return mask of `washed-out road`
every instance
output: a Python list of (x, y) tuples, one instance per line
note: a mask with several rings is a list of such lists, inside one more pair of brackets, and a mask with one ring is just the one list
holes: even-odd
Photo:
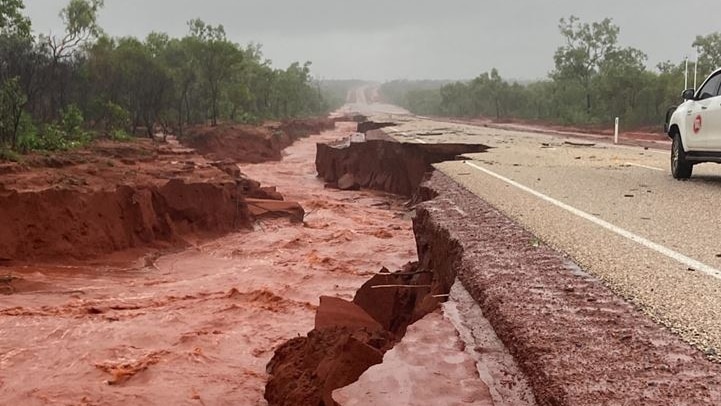
[(721, 166), (710, 164), (698, 165), (691, 181), (674, 181), (669, 172), (669, 153), (663, 140), (657, 144), (659, 148), (616, 146), (607, 141), (572, 138), (562, 135), (442, 122), (405, 114), (392, 107), (384, 112), (384, 105), (373, 104), (366, 107), (361, 104), (353, 106), (362, 113), (365, 108), (372, 120), (397, 122), (397, 126), (384, 129), (386, 133), (404, 142), (426, 143), (447, 142), (466, 142), (481, 143), (492, 147), (487, 153), (469, 155), (463, 160), (438, 164), (437, 168), (537, 236), (530, 244), (547, 244), (566, 254), (586, 271), (597, 277), (617, 293), (636, 305), (655, 320), (669, 327), (685, 340), (714, 357), (721, 349)]

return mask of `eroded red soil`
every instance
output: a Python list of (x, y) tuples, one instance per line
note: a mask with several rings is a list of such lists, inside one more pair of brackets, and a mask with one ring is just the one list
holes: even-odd
[(0, 217), (3, 225), (0, 229), (0, 261), (56, 261), (71, 258), (81, 260), (132, 248), (187, 245), (185, 240), (220, 235), (236, 230), (249, 228), (255, 218), (271, 216), (291, 216), (300, 222), (304, 214), (300, 205), (290, 202), (277, 202), (284, 199), (272, 186), (264, 186), (242, 174), (234, 162), (247, 161), (246, 154), (252, 154), (257, 162), (280, 159), (281, 151), (296, 139), (333, 127), (334, 123), (327, 119), (310, 119), (268, 124), (260, 127), (202, 127), (193, 130), (208, 135), (195, 137), (206, 142), (203, 156), (171, 139), (166, 143), (139, 140), (125, 143), (98, 142), (83, 150), (55, 154), (30, 156), (21, 163), (0, 163)]
[(229, 159), (235, 162), (250, 163), (257, 163), (282, 160), (282, 150), (300, 138), (334, 128), (334, 120), (327, 118), (318, 119), (311, 119), (293, 120), (285, 122), (270, 122), (260, 126), (236, 124), (222, 124), (216, 127), (195, 127), (187, 130), (187, 135), (182, 138), (184, 144), (195, 149), (202, 154), (212, 159), (221, 160)]
[[(266, 185), (275, 185), (287, 201), (298, 201), (305, 210), (304, 223), (295, 223), (286, 218), (253, 221), (253, 230), (237, 232), (204, 244), (200, 238), (185, 238), (190, 247), (168, 255), (149, 255), (127, 264), (128, 255), (65, 266), (11, 265), (0, 268), (0, 275), (12, 276), (15, 294), (0, 297), (0, 404), (165, 404), (262, 404), (266, 375), (265, 368), (277, 346), (313, 328), (315, 311), (321, 295), (352, 299), (357, 289), (384, 266), (395, 269), (416, 258), (415, 244), (410, 221), (402, 202), (393, 196), (371, 192), (341, 192), (327, 189), (316, 177), (314, 163), (316, 142), (333, 140), (354, 131), (355, 123), (339, 123), (338, 129), (298, 142), (288, 149), (284, 161), (240, 167), (243, 172)], [(221, 177), (227, 174), (207, 168)]]

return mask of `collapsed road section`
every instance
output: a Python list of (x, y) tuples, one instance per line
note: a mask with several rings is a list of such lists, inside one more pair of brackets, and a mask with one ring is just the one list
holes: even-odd
[(706, 359), (701, 353), (661, 326), (654, 323), (595, 279), (574, 266), (563, 255), (544, 245), (536, 243), (534, 236), (443, 174), (436, 172), (424, 187), (423, 195), (436, 197), (420, 205), (414, 227), (424, 266), (435, 269), (449, 280), (458, 277), (481, 307), (498, 335), (513, 355), (530, 382), (539, 405), (641, 404), (646, 405), (715, 405), (721, 403), (721, 366)]
[(436, 144), (402, 143), (380, 131), (369, 130), (364, 133), (359, 130), (381, 128), (386, 125), (373, 126), (365, 122), (358, 125), (359, 135), (334, 142), (318, 144), (318, 153), (316, 159), (316, 165), (319, 176), (332, 185), (345, 190), (349, 189), (366, 188), (380, 190), (405, 196), (411, 196), (418, 188), (425, 174), (433, 169), (431, 164), (452, 160), (464, 154), (484, 152), (488, 147), (478, 144), (456, 144), (448, 143)]
[[(379, 356), (401, 342), (408, 326), (433, 311), (437, 304), (432, 298), (442, 301), (456, 281), (460, 281), (480, 307), (489, 325), (516, 362), (538, 405), (642, 404), (647, 405), (713, 405), (721, 403), (721, 366), (706, 359), (703, 354), (617, 296), (600, 281), (582, 271), (562, 254), (541, 243), (537, 238), (443, 174), (435, 171), (415, 195), (424, 202), (417, 206), (414, 229), (420, 263), (388, 276), (406, 279), (382, 282), (384, 287), (405, 287), (417, 294), (403, 313), (401, 331), (394, 333), (386, 327), (380, 330), (383, 334), (369, 334), (391, 316), (393, 324), (399, 321), (396, 311), (408, 293), (395, 292), (392, 300), (373, 299), (370, 306), (358, 304), (358, 296), (341, 321), (355, 323), (355, 332), (346, 334), (346, 339), (327, 347), (319, 344), (327, 331), (327, 311), (321, 307), (314, 332), (283, 347), (270, 366), (271, 373), (288, 374), (286, 359), (310, 369), (292, 372), (293, 377), (311, 376), (319, 380), (317, 396), (326, 405), (335, 404), (327, 397), (334, 389), (360, 376), (361, 389), (336, 391), (333, 399), (349, 405), (363, 404), (363, 397), (375, 393), (371, 384), (394, 375), (382, 375), (376, 367), (361, 374), (364, 369), (385, 360)], [(404, 164), (402, 153), (388, 155), (385, 149), (396, 150), (401, 144), (376, 135), (356, 143), (350, 140), (332, 145), (319, 145), (317, 161), (320, 173), (331, 174), (326, 179), (331, 183), (339, 177), (357, 177), (363, 186), (412, 194), (389, 180)], [(345, 365), (347, 374), (339, 382), (321, 373), (329, 365)], [(485, 404), (513, 404), (496, 392)], [(482, 371), (484, 347), (478, 345), (476, 363)], [(392, 397), (387, 391), (379, 399), (388, 403)], [(394, 156), (393, 165), (378, 157)], [(357, 294), (367, 296), (368, 285)], [(332, 326), (337, 328), (343, 322), (336, 320)], [(324, 356), (311, 356), (319, 350)]]

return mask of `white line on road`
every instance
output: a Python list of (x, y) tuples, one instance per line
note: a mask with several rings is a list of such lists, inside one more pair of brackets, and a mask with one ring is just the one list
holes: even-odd
[(646, 165), (628, 162), (623, 165), (633, 166), (648, 169), (658, 171), (665, 172), (665, 169), (660, 168)]
[(576, 208), (555, 199), (512, 180), (487, 169), (470, 162), (465, 161), (466, 164), (480, 171), (541, 199), (610, 231), (635, 242), (645, 247), (675, 260), (690, 268), (707, 274), (716, 278), (721, 279), (721, 271), (694, 259), (633, 233)]

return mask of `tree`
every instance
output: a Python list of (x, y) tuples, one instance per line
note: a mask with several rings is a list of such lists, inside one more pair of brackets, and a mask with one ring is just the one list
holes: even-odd
[(607, 18), (600, 22), (586, 23), (581, 23), (578, 17), (572, 16), (567, 20), (563, 17), (558, 25), (566, 44), (558, 48), (554, 56), (556, 70), (552, 75), (555, 80), (567, 80), (576, 81), (582, 88), (585, 94), (586, 112), (590, 117), (592, 110), (592, 81), (600, 66), (610, 53), (615, 50), (620, 29)]
[(219, 107), (221, 92), (232, 76), (233, 71), (242, 60), (243, 56), (237, 46), (228, 40), (223, 25), (214, 26), (205, 23), (199, 19), (189, 21), (191, 36), (197, 41), (193, 42), (196, 57), (203, 77), (207, 83), (211, 107), (211, 115), (212, 125), (218, 125)]
[(611, 50), (599, 65), (599, 72), (595, 80), (601, 102), (599, 104), (599, 114), (605, 117), (622, 117), (626, 123), (640, 120), (637, 109), (641, 92), (648, 87), (647, 78), (645, 74), (645, 62), (647, 58), (646, 54), (635, 48), (624, 48)]
[(152, 33), (143, 41), (136, 38), (112, 38), (104, 34), (98, 23), (98, 15), (104, 0), (70, 0), (59, 13), (66, 27), (62, 34), (32, 36), (28, 19), (22, 16), (23, 0), (0, 0), (0, 143), (17, 148), (63, 149), (81, 145), (90, 139), (88, 129), (105, 131), (107, 135), (120, 137), (129, 130), (145, 127), (150, 136), (158, 125), (182, 135), (184, 126), (203, 123), (210, 117), (214, 125), (223, 119), (251, 121), (320, 113), (326, 105), (310, 74), (310, 64), (293, 63), (286, 69), (274, 69), (262, 55), (260, 45), (251, 44), (244, 48), (228, 39), (222, 26), (213, 26), (196, 19), (189, 23), (189, 35), (176, 39), (162, 33)]
[(18, 77), (0, 83), (0, 147), (2, 144), (9, 145), (13, 148), (17, 147), (18, 137), (18, 130), (25, 105), (27, 102), (27, 98), (20, 85)]
[(99, 10), (104, 6), (104, 0), (70, 0), (69, 4), (61, 10), (59, 15), (65, 25), (65, 33), (63, 37), (51, 36), (46, 38), (48, 45), (52, 51), (53, 60), (57, 61), (69, 57), (74, 50), (91, 40), (98, 37), (103, 33), (97, 22), (97, 17)]
[(53, 115), (66, 105), (66, 85), (70, 72), (67, 64), (63, 65), (64, 61), (70, 58), (77, 50), (102, 34), (102, 30), (97, 23), (97, 14), (104, 4), (104, 0), (70, 0), (67, 6), (61, 10), (59, 15), (65, 25), (65, 34), (61, 37), (53, 35), (40, 38), (48, 47), (52, 59), (51, 69), (51, 83), (53, 87), (53, 96), (51, 100), (50, 110)]
[(153, 136), (154, 128), (160, 117), (162, 111), (168, 104), (168, 97), (172, 79), (166, 66), (160, 57), (163, 46), (156, 42), (157, 38), (152, 38), (144, 44), (135, 38), (129, 37), (115, 41), (108, 39), (101, 40), (89, 52), (89, 69), (91, 77), (101, 85), (95, 88), (95, 92), (99, 94), (102, 106), (118, 105), (131, 114), (133, 133), (141, 124), (145, 126), (148, 136)]
[(24, 8), (23, 0), (0, 0), (0, 146), (4, 144), (16, 148), (18, 140), (18, 131), (23, 112), (28, 100), (26, 92), (23, 85), (33, 79), (23, 80), (32, 76), (33, 68), (26, 63), (33, 58), (28, 58), (28, 50), (32, 50), (32, 41), (30, 35), (30, 21), (21, 12)]
[(471, 82), (470, 87), (474, 103), (474, 109), (473, 113), (477, 115), (494, 116), (499, 120), (504, 113), (506, 94), (509, 85), (501, 77), (497, 69), (493, 68), (490, 72), (483, 73), (476, 78)]
[(178, 135), (183, 135), (184, 122), (191, 122), (191, 111), (190, 94), (198, 76), (197, 69), (197, 62), (193, 50), (194, 39), (190, 37), (181, 39), (170, 39), (162, 50), (157, 51), (162, 64), (168, 69), (168, 73), (171, 83), (169, 91), (168, 89), (170, 99), (172, 104), (171, 109), (175, 110)]
[(21, 11), (24, 9), (24, 4), (22, 0), (0, 0), (0, 33), (5, 34), (18, 35), (26, 37), (30, 35), (30, 22), (28, 18), (22, 15)]
[(721, 32), (716, 32), (703, 36), (697, 36), (692, 45), (697, 51), (699, 56), (697, 61), (698, 65), (698, 71), (702, 78), (705, 77), (711, 73), (716, 69), (721, 68)]

